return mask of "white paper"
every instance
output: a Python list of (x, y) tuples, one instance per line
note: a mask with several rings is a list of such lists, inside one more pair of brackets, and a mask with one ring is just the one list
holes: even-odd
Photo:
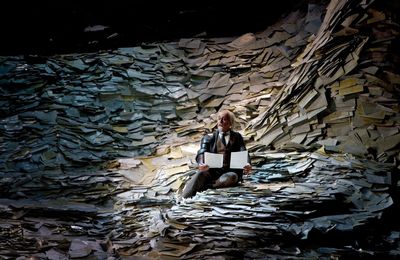
[(204, 155), (204, 160), (205, 164), (209, 166), (211, 168), (222, 168), (223, 164), (223, 154), (221, 154), (205, 152)]
[(244, 167), (248, 162), (248, 152), (247, 150), (245, 151), (235, 152), (231, 152), (230, 168), (233, 169), (243, 169)]

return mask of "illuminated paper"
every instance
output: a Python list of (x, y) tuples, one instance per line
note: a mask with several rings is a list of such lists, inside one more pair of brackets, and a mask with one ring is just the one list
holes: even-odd
[(209, 166), (211, 168), (222, 168), (223, 164), (223, 154), (221, 154), (205, 152), (204, 154), (205, 164)]
[(233, 152), (231, 153), (230, 168), (233, 169), (243, 169), (243, 168), (248, 162), (248, 151), (246, 150), (247, 151)]

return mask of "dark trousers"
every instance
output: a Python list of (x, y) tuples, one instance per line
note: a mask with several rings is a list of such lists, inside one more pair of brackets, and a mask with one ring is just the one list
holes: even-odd
[(194, 174), (191, 178), (186, 184), (181, 195), (185, 198), (192, 197), (198, 192), (200, 192), (210, 188), (216, 188), (231, 187), (237, 185), (239, 178), (237, 173), (230, 171), (226, 172), (221, 170), (212, 170), (208, 171), (200, 171)]

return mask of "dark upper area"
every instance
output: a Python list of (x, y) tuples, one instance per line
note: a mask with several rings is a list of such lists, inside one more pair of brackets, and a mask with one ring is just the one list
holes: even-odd
[(258, 1), (241, 1), (237, 2), (224, 0), (216, 1), (152, 1), (106, 0), (62, 1), (47, 0), (39, 1), (20, 1), (16, 0), (2, 6), (3, 14), (0, 18), (2, 45), (0, 55), (39, 54), (50, 54), (95, 51), (105, 49), (138, 45), (143, 42), (162, 41), (170, 41), (185, 37), (193, 37), (197, 35), (208, 37), (238, 36), (244, 33), (263, 30), (276, 21), (284, 14), (294, 8), (298, 8), (303, 1), (293, 0), (283, 0), (265, 3)]

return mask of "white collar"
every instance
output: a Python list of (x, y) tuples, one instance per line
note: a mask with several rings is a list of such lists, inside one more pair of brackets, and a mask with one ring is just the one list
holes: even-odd
[(225, 132), (225, 136), (231, 135), (230, 134), (230, 130), (229, 130), (226, 132), (219, 131), (219, 135), (222, 136), (223, 136)]

